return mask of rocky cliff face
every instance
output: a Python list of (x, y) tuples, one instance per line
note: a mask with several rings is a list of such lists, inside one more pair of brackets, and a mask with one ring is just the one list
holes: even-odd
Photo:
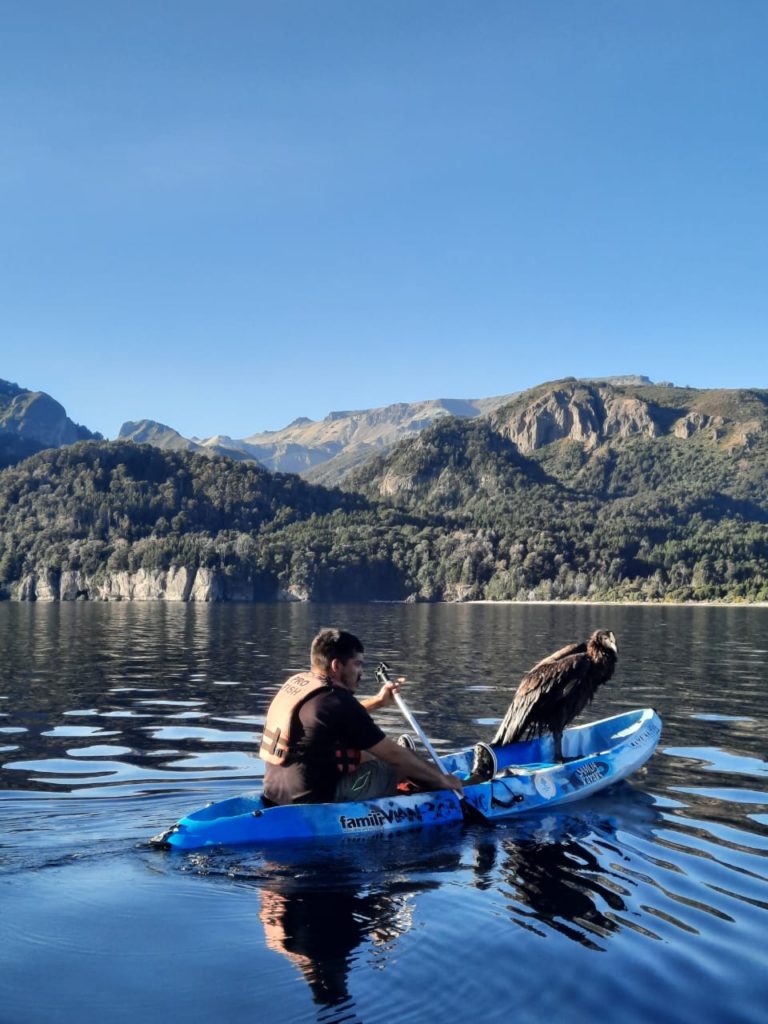
[(697, 434), (705, 433), (713, 440), (719, 440), (725, 432), (725, 419), (721, 416), (710, 416), (697, 411), (691, 411), (676, 421), (673, 430), (674, 436), (683, 439), (688, 439)]
[(636, 433), (655, 438), (660, 431), (649, 403), (640, 398), (625, 394), (609, 385), (587, 384), (575, 381), (564, 381), (529, 392), (491, 417), (496, 429), (515, 444), (522, 453), (527, 454), (554, 442), (567, 439), (579, 442), (589, 448), (595, 448), (610, 437), (626, 437)]
[(669, 434), (681, 439), (702, 436), (714, 442), (722, 442), (728, 447), (748, 447), (768, 431), (768, 408), (764, 392), (699, 391), (675, 388), (671, 385), (621, 385), (605, 382), (584, 382), (570, 379), (544, 385), (518, 396), (516, 400), (491, 415), (491, 422), (495, 429), (515, 444), (521, 453), (526, 454), (558, 441), (567, 440), (579, 442), (590, 451), (615, 438), (626, 438), (635, 435), (654, 438)]
[(12, 456), (16, 450), (19, 458), (27, 457), (32, 452), (74, 443), (79, 440), (100, 439), (101, 435), (96, 434), (77, 424), (68, 417), (63, 406), (46, 393), (29, 391), (9, 382), (0, 380), (0, 437), (3, 442), (3, 448), (9, 452), (6, 462), (16, 461)]
[[(209, 568), (190, 569), (183, 567), (172, 567), (168, 570), (149, 570), (101, 572), (93, 576), (71, 570), (59, 571), (52, 569), (28, 574), (12, 587), (8, 595), (12, 600), (46, 602), (86, 600), (97, 601), (152, 601), (189, 602), (254, 601), (254, 586), (247, 580), (229, 576)], [(275, 592), (274, 599), (280, 601), (307, 601), (310, 595), (302, 591), (287, 590)]]

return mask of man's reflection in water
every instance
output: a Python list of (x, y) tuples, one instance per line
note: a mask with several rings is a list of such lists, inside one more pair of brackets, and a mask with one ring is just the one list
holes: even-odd
[(348, 976), (354, 952), (366, 939), (379, 946), (391, 943), (410, 929), (413, 915), (413, 891), (361, 894), (355, 889), (314, 889), (293, 880), (281, 879), (279, 885), (262, 889), (260, 917), (268, 948), (285, 955), (301, 972), (310, 987), (314, 1001), (322, 1006), (334, 1007), (349, 1000)]
[(377, 967), (384, 967), (391, 958), (396, 941), (411, 930), (418, 894), (439, 889), (443, 876), (451, 878), (462, 861), (462, 851), (452, 830), (443, 830), (441, 847), (418, 833), (343, 845), (334, 844), (327, 850), (317, 847), (301, 861), (301, 875), (296, 875), (296, 851), (289, 853), (284, 861), (279, 855), (263, 863), (260, 873), (260, 919), (268, 948), (285, 956), (299, 970), (309, 986), (316, 1005), (335, 1009), (334, 1018), (349, 1020), (348, 977), (360, 947), (367, 943)]

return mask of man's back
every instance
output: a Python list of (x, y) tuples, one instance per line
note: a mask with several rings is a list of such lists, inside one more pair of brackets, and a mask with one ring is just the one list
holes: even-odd
[(378, 743), (385, 735), (358, 700), (348, 691), (340, 687), (330, 687), (311, 697), (301, 706), (295, 716), (291, 742), (297, 753), (288, 756), (284, 765), (267, 765), (263, 794), (270, 800), (279, 804), (298, 802), (324, 802), (333, 800), (336, 786), (344, 774), (355, 770), (360, 760), (360, 752)]

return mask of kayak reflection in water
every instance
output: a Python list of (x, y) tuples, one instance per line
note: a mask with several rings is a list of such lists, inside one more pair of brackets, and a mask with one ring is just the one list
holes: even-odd
[(390, 943), (410, 929), (412, 920), (412, 897), (407, 893), (394, 896), (377, 893), (362, 895), (350, 889), (307, 889), (299, 883), (283, 880), (278, 888), (262, 889), (260, 919), (264, 929), (267, 948), (283, 955), (299, 969), (309, 986), (315, 1003), (327, 1007), (337, 1006), (349, 999), (348, 976), (356, 948), (369, 938), (376, 946)]

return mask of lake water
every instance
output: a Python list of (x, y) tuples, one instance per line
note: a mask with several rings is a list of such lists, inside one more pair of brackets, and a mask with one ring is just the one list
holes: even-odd
[[(0, 609), (0, 1020), (2, 1024), (249, 1021), (492, 1021), (757, 1022), (768, 1021), (768, 758), (766, 701), (768, 609), (580, 606), (7, 605)], [(410, 679), (403, 693), (440, 752), (491, 736), (523, 671), (544, 654), (599, 627), (614, 629), (621, 649), (617, 674), (588, 711), (593, 720), (634, 707), (655, 706), (665, 725), (657, 754), (640, 774), (591, 800), (492, 827), (454, 826), (421, 834), (265, 852), (245, 847), (193, 855), (150, 850), (145, 840), (191, 809), (257, 785), (263, 765), (255, 756), (266, 706), (285, 676), (304, 667), (313, 632), (332, 623), (352, 629), (366, 642), (368, 665), (382, 659)], [(396, 710), (377, 716), (390, 735), (404, 730)]]

